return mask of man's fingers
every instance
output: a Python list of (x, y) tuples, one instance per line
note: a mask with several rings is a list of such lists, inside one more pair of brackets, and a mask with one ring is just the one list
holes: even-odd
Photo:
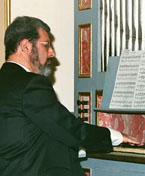
[(143, 144), (135, 138), (127, 135), (123, 133), (122, 132), (123, 138), (123, 143), (129, 143), (133, 145), (137, 144), (138, 145), (145, 145)]

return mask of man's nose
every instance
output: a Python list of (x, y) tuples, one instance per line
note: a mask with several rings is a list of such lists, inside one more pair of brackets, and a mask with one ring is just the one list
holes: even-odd
[(55, 57), (55, 53), (52, 47), (51, 46), (48, 50), (48, 58), (50, 58)]

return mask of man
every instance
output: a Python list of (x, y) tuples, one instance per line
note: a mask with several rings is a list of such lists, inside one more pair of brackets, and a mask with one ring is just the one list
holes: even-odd
[[(78, 148), (82, 147), (89, 151), (104, 152), (108, 152), (112, 151), (112, 141), (116, 146), (122, 142), (130, 142), (134, 144), (140, 144), (132, 138), (115, 131), (105, 128), (83, 123), (81, 119), (76, 118), (58, 101), (54, 91), (50, 82), (45, 76), (49, 75), (50, 71), (49, 67), (50, 61), (55, 55), (54, 51), (51, 46), (50, 35), (50, 30), (47, 24), (36, 18), (24, 16), (26, 17), (17, 17), (9, 27), (7, 28), (5, 36), (6, 60), (0, 71), (0, 143), (0, 176), (83, 176), (84, 174), (80, 166), (78, 158)], [(118, 134), (121, 139), (114, 137), (114, 134)]]

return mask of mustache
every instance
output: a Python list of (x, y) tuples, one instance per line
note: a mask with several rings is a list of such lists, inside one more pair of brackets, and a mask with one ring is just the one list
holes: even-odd
[(46, 66), (51, 64), (52, 62), (52, 58), (47, 58), (47, 60), (45, 64)]

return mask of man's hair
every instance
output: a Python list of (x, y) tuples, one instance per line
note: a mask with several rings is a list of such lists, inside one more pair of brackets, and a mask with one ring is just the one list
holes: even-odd
[(41, 28), (45, 30), (48, 34), (50, 33), (50, 29), (48, 25), (41, 20), (37, 18), (33, 17), (23, 16), (22, 17), (18, 17), (14, 19), (14, 20), (8, 27), (5, 33), (4, 41), (5, 47), (5, 59), (7, 60), (10, 55), (16, 52), (18, 46), (23, 39), (27, 39), (31, 42), (37, 41), (38, 40), (40, 36), (39, 35), (38, 29)]

